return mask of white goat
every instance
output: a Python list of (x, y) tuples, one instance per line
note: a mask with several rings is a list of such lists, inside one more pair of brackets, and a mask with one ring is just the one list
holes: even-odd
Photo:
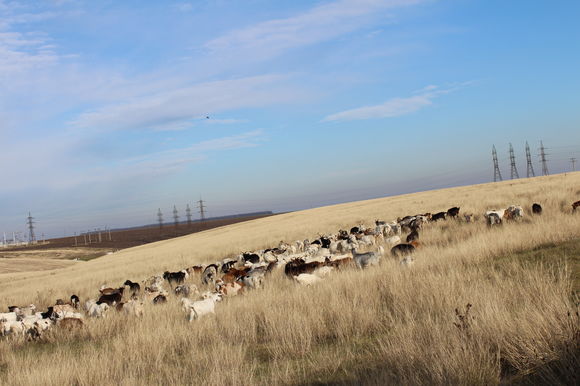
[(309, 286), (314, 284), (320, 281), (322, 279), (318, 276), (313, 274), (303, 273), (296, 276), (293, 276), (294, 280), (296, 280), (299, 284)]
[(396, 235), (394, 236), (392, 236), (384, 240), (385, 243), (391, 245), (396, 245), (401, 243), (401, 239), (400, 236)]
[(98, 304), (96, 304), (96, 302), (91, 305), (87, 311), (88, 311), (88, 315), (91, 317), (98, 318), (102, 318), (106, 316), (106, 311), (110, 310), (108, 304), (104, 303)]
[(222, 296), (218, 293), (207, 293), (203, 295), (207, 297), (203, 300), (193, 301), (187, 298), (182, 298), (181, 301), (183, 309), (188, 313), (188, 321), (196, 320), (205, 315), (215, 313), (215, 303), (222, 300)]
[(352, 255), (355, 262), (358, 268), (365, 268), (372, 265), (378, 265), (379, 261), (381, 257), (385, 250), (380, 246), (377, 252), (356, 253), (356, 248), (352, 248)]

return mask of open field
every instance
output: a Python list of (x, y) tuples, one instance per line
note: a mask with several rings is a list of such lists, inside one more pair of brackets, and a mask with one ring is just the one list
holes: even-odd
[(20, 272), (42, 271), (59, 269), (67, 267), (102, 256), (112, 251), (109, 249), (87, 248), (78, 247), (80, 248), (68, 248), (36, 249), (32, 248), (24, 250), (0, 250), (0, 274)]
[(6, 248), (0, 248), (0, 274), (20, 272), (52, 270), (71, 266), (75, 264), (72, 260), (87, 261), (122, 249), (173, 238), (264, 217), (270, 215), (253, 215), (209, 220), (202, 222), (193, 222), (192, 224), (166, 225), (162, 228), (154, 227), (148, 227), (111, 231), (109, 240), (109, 233), (103, 231), (99, 242), (95, 242), (99, 239), (97, 233), (92, 235), (92, 243), (88, 243), (88, 238), (83, 236), (58, 238), (48, 240), (44, 243)]
[(70, 248), (115, 250), (128, 248), (199, 232), (242, 222), (270, 216), (273, 214), (265, 214), (245, 215), (234, 216), (226, 218), (210, 219), (203, 221), (195, 221), (190, 224), (180, 223), (176, 227), (172, 224), (165, 224), (161, 229), (157, 226), (149, 226), (118, 230), (112, 230), (109, 237), (109, 233), (105, 231), (101, 231), (101, 236), (99, 241), (98, 231), (91, 232), (91, 239), (82, 235), (50, 239), (43, 243), (5, 248), (0, 249), (0, 252), (5, 251), (11, 252), (16, 251), (44, 250)]
[(6, 274), (20, 272), (43, 271), (60, 269), (76, 264), (77, 262), (70, 260), (65, 260), (53, 258), (25, 258), (0, 258), (0, 274)]
[[(278, 245), (278, 241), (311, 238), (362, 222), (368, 224), (378, 218), (388, 220), (425, 211), (434, 212), (458, 205), (464, 213), (473, 212), (481, 216), (474, 224), (448, 221), (428, 225), (421, 235), (422, 248), (416, 253), (416, 264), (407, 270), (398, 261), (386, 256), (377, 268), (336, 272), (313, 287), (300, 287), (277, 270), (266, 282), (265, 288), (217, 303), (216, 315), (188, 324), (176, 300), (160, 306), (148, 305), (142, 320), (113, 314), (105, 320), (89, 320), (82, 330), (70, 333), (54, 330), (42, 342), (3, 342), (0, 346), (0, 382), (13, 385), (37, 383), (50, 384), (302, 384), (306, 383), (383, 384), (482, 384), (515, 383), (578, 384), (580, 337), (577, 296), (580, 214), (571, 214), (570, 203), (580, 198), (580, 173), (576, 173), (433, 191), (319, 208), (255, 220), (125, 250), (62, 269), (0, 275), (0, 307), (33, 302), (42, 308), (75, 292), (83, 299), (95, 297), (100, 285), (115, 286), (127, 279), (140, 280), (163, 271), (180, 269), (199, 263), (213, 262), (243, 251)], [(481, 215), (486, 209), (503, 208), (510, 204), (520, 204), (528, 210), (526, 219), (494, 228), (485, 227)], [(529, 208), (534, 201), (545, 207), (543, 216), (529, 216)]]

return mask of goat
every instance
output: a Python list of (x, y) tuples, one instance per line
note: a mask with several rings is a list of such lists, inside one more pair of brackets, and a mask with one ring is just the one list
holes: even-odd
[(376, 265), (379, 263), (380, 258), (382, 255), (383, 251), (382, 247), (379, 247), (379, 250), (376, 252), (356, 253), (356, 248), (352, 248), (351, 252), (355, 263), (358, 268), (366, 268), (367, 266)]
[(70, 296), (70, 302), (75, 309), (78, 309), (79, 307), (80, 301), (78, 296), (74, 294)]
[(13, 312), (4, 313), (0, 313), (0, 320), (9, 321), (7, 322), (17, 321), (18, 318), (17, 313), (12, 311)]
[(204, 270), (202, 274), (202, 283), (205, 284), (214, 284), (215, 282), (218, 270), (218, 266), (215, 264), (209, 264)]
[(485, 213), (484, 217), (486, 218), (487, 224), (489, 226), (500, 225), (502, 224), (502, 220), (506, 211), (506, 210), (501, 209), (503, 210), (490, 210)]
[(435, 222), (439, 220), (446, 220), (447, 214), (447, 212), (439, 212), (437, 213), (432, 215), (431, 220), (431, 221)]
[(63, 319), (62, 319), (57, 322), (57, 325), (62, 328), (69, 329), (69, 330), (77, 328), (82, 328), (84, 325), (84, 321), (79, 318), (67, 317)]
[(260, 257), (258, 254), (254, 253), (248, 253), (244, 252), (242, 255), (242, 258), (245, 263), (247, 263), (249, 262), (253, 264), (259, 263), (260, 259)]
[(419, 234), (417, 230), (413, 230), (406, 238), (406, 242), (409, 243), (418, 239), (419, 238)]
[(124, 304), (122, 310), (125, 314), (132, 315), (139, 317), (143, 316), (144, 312), (143, 302), (138, 301), (134, 300), (131, 300), (125, 303)]
[(307, 273), (303, 273), (292, 277), (294, 278), (293, 279), (297, 281), (299, 284), (309, 286), (314, 284), (321, 280), (319, 276), (312, 274)]
[(226, 283), (218, 281), (216, 285), (218, 292), (222, 294), (224, 296), (235, 296), (243, 292), (243, 289), (245, 285), (242, 281), (242, 283), (238, 282), (234, 282)]
[(399, 244), (391, 248), (391, 253), (393, 256), (397, 256), (402, 255), (413, 253), (416, 249), (414, 245), (410, 244)]
[(193, 301), (187, 298), (182, 298), (181, 301), (183, 309), (188, 313), (188, 321), (192, 321), (198, 319), (203, 316), (210, 314), (215, 313), (215, 303), (222, 300), (222, 295), (219, 293), (206, 293), (203, 300)]
[(448, 209), (446, 213), (448, 217), (456, 218), (459, 214), (460, 210), (460, 207), (453, 207), (449, 209)]
[(186, 279), (188, 275), (186, 271), (173, 272), (165, 271), (163, 275), (163, 279), (167, 280), (170, 284), (182, 284)]
[(129, 286), (129, 291), (130, 289), (131, 294), (136, 294), (140, 292), (141, 288), (139, 283), (133, 282), (129, 280), (126, 280), (124, 283), (125, 286)]
[(505, 210), (504, 214), (504, 218), (508, 220), (516, 220), (521, 218), (524, 216), (524, 212), (522, 207), (521, 206), (511, 205)]
[(123, 296), (122, 293), (118, 292), (116, 293), (105, 295), (101, 295), (97, 301), (97, 304), (105, 303), (111, 306), (115, 305), (115, 303), (117, 303), (121, 302)]
[(197, 293), (198, 291), (196, 286), (194, 285), (180, 285), (175, 288), (174, 291), (177, 296), (188, 297), (189, 297), (190, 293), (194, 292)]
[(103, 288), (103, 287), (98, 291), (103, 295), (109, 295), (118, 294), (122, 295), (124, 291), (124, 287), (116, 288)]
[(101, 318), (106, 316), (106, 311), (110, 310), (109, 309), (109, 305), (106, 303), (96, 304), (98, 303), (92, 303), (89, 307), (87, 311), (88, 312), (88, 316), (96, 318)]

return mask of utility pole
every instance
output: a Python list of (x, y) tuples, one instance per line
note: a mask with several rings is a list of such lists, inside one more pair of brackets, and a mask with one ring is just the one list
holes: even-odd
[(157, 214), (159, 226), (159, 228), (162, 228), (163, 226), (163, 218), (162, 213), (159, 207)]
[(509, 153), (511, 168), (511, 179), (518, 178), (519, 178), (519, 174), (518, 174), (515, 161), (515, 157), (513, 147), (511, 143), (509, 143)]
[(76, 248), (77, 244), (77, 236), (75, 231), (74, 233), (74, 245)]
[(548, 175), (549, 174), (547, 164), (545, 149), (542, 141), (541, 140), (540, 155), (540, 160), (542, 164), (542, 172), (544, 176)]
[(499, 166), (495, 145), (493, 145), (492, 151), (492, 155), (494, 167), (494, 182), (501, 181), (502, 181), (502, 178)]
[(527, 166), (527, 177), (535, 177), (535, 173), (533, 167), (530, 149), (527, 140), (525, 150), (526, 154)]
[(197, 200), (200, 215), (201, 219), (201, 221), (204, 221), (205, 219), (205, 210), (206, 206), (202, 203), (205, 201), (203, 201), (200, 196), (200, 200), (198, 202)]
[(29, 215), (27, 218), (27, 223), (29, 231), (29, 243), (33, 243), (36, 241), (34, 231), (34, 226), (33, 217), (32, 217), (30, 212), (29, 211)]
[(575, 157), (571, 157), (570, 160), (572, 167), (572, 171), (573, 171), (577, 170), (575, 169), (575, 165), (577, 160)]
[(173, 210), (173, 214), (174, 224), (176, 228), (178, 225), (179, 216), (178, 213), (178, 209), (177, 211), (175, 204)]
[(189, 204), (187, 204), (186, 212), (187, 222), (188, 225), (191, 225), (191, 216), (192, 218), (191, 210)]

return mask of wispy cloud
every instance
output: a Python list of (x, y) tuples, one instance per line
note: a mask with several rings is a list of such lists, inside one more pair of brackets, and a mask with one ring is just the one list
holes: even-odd
[(53, 65), (58, 62), (59, 57), (50, 41), (47, 37), (37, 33), (4, 32), (0, 32), (0, 77), (4, 77), (16, 72), (23, 72), (31, 69)]
[(191, 3), (185, 2), (181, 2), (179, 3), (175, 3), (173, 6), (174, 9), (180, 12), (189, 12), (193, 10), (193, 6)]
[(203, 141), (181, 148), (177, 148), (161, 152), (153, 153), (138, 157), (127, 159), (122, 162), (129, 164), (138, 164), (144, 161), (157, 160), (163, 160), (172, 162), (185, 159), (192, 155), (198, 155), (216, 151), (229, 150), (252, 147), (255, 147), (265, 140), (262, 130), (254, 130), (245, 133), (208, 140)]
[(142, 129), (169, 130), (182, 129), (196, 120), (205, 120), (206, 116), (216, 113), (241, 108), (259, 107), (292, 100), (298, 97), (293, 91), (284, 87), (285, 76), (277, 75), (263, 75), (238, 79), (209, 82), (143, 96), (136, 96), (131, 101), (103, 107), (93, 111), (83, 113), (70, 123), (73, 127), (82, 128), (115, 129)]
[(242, 52), (252, 52), (253, 56), (262, 59), (276, 55), (288, 49), (315, 44), (334, 38), (357, 29), (367, 24), (369, 18), (378, 17), (385, 18), (385, 11), (419, 3), (424, 0), (341, 0), (314, 7), (307, 11), (292, 17), (271, 20), (263, 22), (244, 28), (232, 31), (205, 44), (205, 48), (214, 54), (238, 55)]
[(51, 40), (46, 34), (32, 30), (28, 31), (16, 30), (15, 27), (19, 25), (24, 25), (48, 19), (55, 17), (56, 13), (39, 11), (33, 12), (27, 12), (26, 7), (16, 2), (10, 2), (0, 1), (0, 78), (9, 76), (16, 72), (23, 72), (32, 69), (53, 65), (58, 62), (59, 58), (56, 49)]
[[(134, 179), (147, 183), (149, 178), (160, 176), (167, 176), (178, 172), (189, 165), (203, 161), (213, 153), (260, 146), (267, 139), (262, 130), (253, 130), (248, 132), (201, 141), (184, 146), (167, 150), (144, 153), (137, 156), (114, 159), (103, 159), (100, 163), (87, 162), (81, 141), (60, 137), (52, 139), (27, 143), (27, 153), (14, 149), (0, 152), (0, 164), (21, 164), (25, 163), (43, 165), (42, 170), (35, 168), (24, 170), (5, 169), (2, 177), (11, 182), (1, 192), (6, 194), (11, 191), (34, 188), (61, 190), (66, 190), (97, 183), (107, 183), (112, 185)], [(43, 171), (50, 170), (50, 175)]]
[(209, 117), (211, 118), (204, 122), (210, 124), (220, 124), (225, 125), (248, 122), (244, 119), (236, 119), (230, 118), (222, 119)]
[(239, 134), (212, 139), (198, 142), (185, 147), (150, 153), (124, 159), (113, 163), (113, 173), (110, 166), (101, 166), (93, 173), (89, 179), (82, 179), (82, 183), (112, 180), (118, 181), (136, 177), (143, 178), (147, 176), (153, 177), (175, 173), (190, 164), (200, 162), (208, 157), (209, 153), (256, 147), (265, 141), (263, 130), (255, 130)]
[(412, 113), (433, 104), (433, 99), (438, 97), (455, 91), (462, 87), (472, 82), (466, 82), (442, 89), (434, 85), (429, 85), (415, 92), (416, 95), (408, 97), (400, 97), (392, 98), (379, 105), (365, 106), (347, 110), (329, 115), (322, 120), (323, 122), (334, 121), (343, 121), (388, 118), (400, 116)]

